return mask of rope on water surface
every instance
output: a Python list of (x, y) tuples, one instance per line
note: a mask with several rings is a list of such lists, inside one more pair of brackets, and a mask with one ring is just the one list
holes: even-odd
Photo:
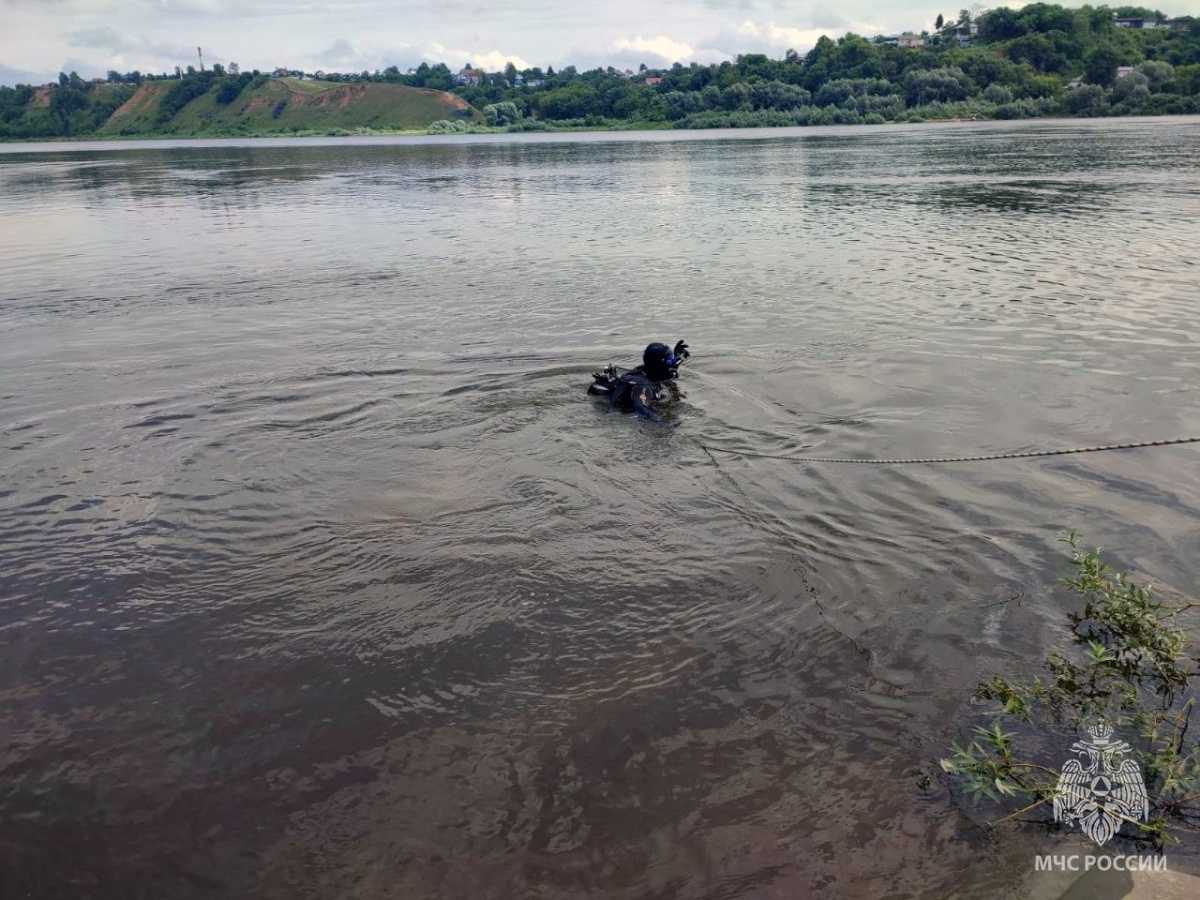
[(761, 453), (753, 451), (721, 448), (701, 443), (702, 448), (707, 451), (754, 458), (773, 459), (794, 462), (881, 465), (927, 464), (973, 462), (1059, 456), (1115, 450), (1123, 450), (1193, 443), (1200, 443), (1200, 436), (1122, 443), (1106, 445), (1053, 450), (1031, 451), (955, 457), (872, 459), (797, 456)]

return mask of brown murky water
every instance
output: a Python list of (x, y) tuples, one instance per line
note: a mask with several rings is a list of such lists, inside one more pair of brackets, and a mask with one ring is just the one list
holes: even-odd
[[(8, 147), (0, 155), (0, 421), (5, 475), (0, 495), (0, 865), (6, 898), (1008, 897), (1055, 837), (984, 830), (985, 815), (922, 775), (978, 718), (966, 699), (986, 672), (1028, 672), (1062, 636), (1061, 530), (1070, 526), (1168, 589), (1198, 594), (1200, 467), (1192, 447), (947, 467), (819, 466), (706, 454), (699, 444), (769, 453), (901, 457), (1064, 447), (1200, 433), (1195, 242), (1200, 214), (1200, 119), (494, 139)], [(595, 367), (633, 362), (646, 342), (682, 338), (694, 348), (667, 429), (623, 417), (583, 395)]]

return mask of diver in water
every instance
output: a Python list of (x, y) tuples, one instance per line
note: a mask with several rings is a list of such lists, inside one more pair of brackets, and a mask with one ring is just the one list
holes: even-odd
[(665, 344), (656, 342), (648, 345), (644, 352), (642, 365), (623, 373), (611, 364), (603, 370), (593, 374), (594, 382), (587, 390), (590, 395), (607, 397), (611, 406), (627, 411), (636, 412), (639, 416), (655, 421), (662, 421), (652, 407), (655, 402), (678, 396), (678, 389), (674, 383), (680, 364), (690, 356), (688, 345), (681, 339), (672, 350)]

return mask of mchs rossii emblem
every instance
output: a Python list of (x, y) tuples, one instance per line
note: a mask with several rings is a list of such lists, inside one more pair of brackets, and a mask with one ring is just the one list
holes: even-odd
[(1092, 739), (1075, 742), (1071, 748), (1080, 758), (1068, 759), (1063, 765), (1053, 800), (1054, 819), (1069, 826), (1078, 825), (1084, 834), (1101, 846), (1117, 833), (1125, 820), (1142, 822), (1148, 819), (1148, 799), (1142, 774), (1135, 760), (1122, 758), (1133, 749), (1125, 742), (1112, 740), (1113, 729), (1107, 723), (1099, 723), (1086, 729)]

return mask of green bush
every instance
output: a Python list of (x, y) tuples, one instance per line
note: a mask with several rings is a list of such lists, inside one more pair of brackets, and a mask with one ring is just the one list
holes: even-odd
[(1150, 81), (1148, 77), (1140, 72), (1134, 71), (1117, 80), (1112, 89), (1112, 102), (1115, 108), (1132, 113), (1137, 111), (1150, 100)]
[(490, 104), (483, 107), (482, 111), (489, 125), (496, 126), (506, 126), (520, 122), (522, 115), (518, 106), (512, 102), (501, 102), (503, 103)]
[(251, 79), (242, 80), (240, 77), (222, 79), (219, 87), (216, 92), (215, 99), (218, 104), (227, 105), (233, 102), (242, 92)]
[(1085, 84), (1071, 90), (1064, 95), (1060, 102), (1064, 112), (1069, 115), (1090, 116), (1105, 114), (1108, 107), (1105, 90), (1097, 84)]
[(998, 105), (1003, 105), (1012, 102), (1013, 97), (1011, 90), (1002, 85), (993, 83), (988, 86), (983, 92), (983, 99), (990, 103)]
[(1041, 117), (1051, 115), (1055, 112), (1057, 107), (1054, 101), (1048, 98), (1024, 98), (995, 108), (993, 115), (998, 119), (1020, 119)]
[(940, 765), (978, 800), (1013, 797), (1024, 807), (999, 821), (1007, 821), (1044, 807), (1061, 794), (1061, 773), (1023, 758), (1016, 734), (1003, 731), (1000, 720), (1079, 729), (1095, 720), (1138, 737), (1130, 749), (1146, 785), (1150, 810), (1147, 822), (1136, 822), (1140, 837), (1161, 849), (1176, 825), (1192, 823), (1200, 816), (1200, 739), (1187, 728), (1196, 699), (1190, 692), (1200, 661), (1190, 652), (1191, 636), (1181, 627), (1180, 616), (1197, 604), (1187, 602), (1167, 604), (1101, 559), (1100, 550), (1082, 552), (1073, 531), (1064, 540), (1069, 544), (1074, 575), (1063, 580), (1083, 602), (1081, 607), (1067, 614), (1074, 649), (1067, 652), (1052, 651), (1045, 660), (1046, 675), (1023, 681), (997, 676), (977, 687), (975, 699), (995, 704), (993, 725), (974, 728), (975, 740), (959, 746)]
[(193, 100), (207, 93), (211, 88), (215, 79), (215, 74), (209, 71), (194, 74), (175, 82), (167, 91), (160, 102), (159, 113), (160, 119), (164, 121), (172, 117)]
[(542, 121), (527, 119), (521, 122), (507, 126), (506, 131), (511, 133), (526, 132), (543, 132), (556, 130), (554, 127)]
[(460, 120), (453, 121), (449, 120), (438, 120), (431, 124), (427, 129), (427, 133), (432, 135), (449, 134), (481, 133), (483, 130), (477, 123)]
[(947, 102), (966, 99), (976, 89), (973, 81), (958, 67), (945, 67), (926, 71), (910, 71), (905, 78), (905, 99), (910, 107), (921, 106), (937, 101)]

